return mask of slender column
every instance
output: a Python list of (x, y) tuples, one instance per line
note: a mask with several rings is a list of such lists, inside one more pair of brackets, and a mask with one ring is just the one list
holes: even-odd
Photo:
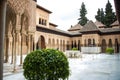
[(34, 50), (36, 50), (36, 45), (38, 44), (34, 42)]
[(19, 37), (21, 25), (20, 26), (21, 20), (20, 22), (21, 16), (22, 15), (18, 14), (16, 16), (16, 24), (15, 37), (14, 42), (15, 40), (14, 44), (14, 48), (15, 48), (14, 52), (13, 56), (14, 54), (13, 59), (14, 57), (13, 62), (13, 66), (14, 64), (13, 68), (13, 72), (17, 71), (16, 70), (16, 64), (17, 58), (16, 60), (17, 55), (19, 52)]
[(30, 40), (31, 40), (30, 43), (30, 52), (33, 51), (33, 41), (34, 43), (33, 39), (33, 35), (31, 35)]
[(20, 58), (20, 65), (22, 65), (22, 59), (23, 47), (23, 39), (24, 37), (22, 32), (21, 34), (21, 47)]
[(15, 38), (14, 39), (15, 43), (14, 41), (14, 46), (15, 50), (14, 48), (13, 60), (13, 66), (14, 64), (13, 68), (13, 72), (17, 71), (16, 70), (16, 54), (17, 50), (16, 46), (17, 48), (16, 42), (17, 44), (17, 37), (18, 33), (15, 33)]
[(31, 42), (30, 38), (30, 34), (28, 34), (28, 53), (30, 53), (30, 40)]
[(0, 40), (1, 38), (0, 43), (0, 80), (3, 80), (3, 58), (4, 44), (4, 39), (5, 29), (5, 25), (6, 11), (6, 0), (0, 0)]
[(15, 39), (14, 41), (15, 37), (15, 34), (13, 32), (12, 37), (12, 55), (11, 60), (11, 64), (13, 64), (14, 51), (15, 47), (14, 48), (15, 44), (14, 46), (15, 42)]

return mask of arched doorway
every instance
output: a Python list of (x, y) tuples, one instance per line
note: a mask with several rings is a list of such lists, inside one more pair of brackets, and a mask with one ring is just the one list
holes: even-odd
[(45, 42), (45, 38), (42, 36), (40, 36), (38, 40), (36, 48), (39, 49), (45, 49), (46, 47)]
[(119, 46), (118, 39), (115, 39), (115, 53), (119, 53)]
[(74, 47), (77, 48), (76, 39), (74, 42)]
[(73, 48), (74, 47), (73, 40), (71, 43), (71, 48)]
[(107, 52), (106, 51), (107, 43), (106, 45), (106, 40), (104, 39), (103, 38), (101, 48), (103, 53)]
[(78, 50), (81, 50), (80, 40), (78, 40)]
[(45, 49), (46, 48), (45, 43), (45, 39), (42, 35), (41, 38), (41, 49)]
[(67, 41), (67, 45), (66, 46), (67, 50), (69, 50), (69, 41)]
[(112, 47), (112, 41), (113, 40), (109, 39), (108, 47)]
[(84, 41), (84, 46), (86, 47), (87, 46), (86, 39)]
[(95, 41), (95, 39), (93, 39), (93, 46), (96, 46)]
[(91, 39), (88, 39), (88, 45), (90, 48), (91, 44)]

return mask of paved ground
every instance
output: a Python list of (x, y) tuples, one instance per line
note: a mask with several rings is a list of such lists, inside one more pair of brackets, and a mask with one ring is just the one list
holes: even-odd
[[(69, 63), (71, 72), (71, 77), (70, 75), (69, 80), (120, 80), (120, 68), (119, 70), (120, 62), (120, 55), (114, 55), (98, 54), (91, 54), (93, 55), (84, 54), (82, 59), (78, 58), (77, 59), (73, 58), (69, 59)], [(23, 74), (22, 70), (17, 71), (19, 72), (14, 73), (8, 72), (12, 74), (5, 74), (4, 72), (5, 76), (4, 74), (4, 79), (2, 80), (25, 80), (23, 76)]]

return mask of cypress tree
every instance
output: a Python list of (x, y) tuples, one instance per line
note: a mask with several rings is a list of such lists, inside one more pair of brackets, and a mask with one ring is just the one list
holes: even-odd
[(99, 9), (98, 7), (97, 15), (95, 16), (96, 20), (97, 20), (103, 23), (104, 25), (104, 20), (105, 16), (104, 13), (103, 8)]
[(100, 21), (101, 23), (101, 11), (98, 7), (97, 15), (95, 16), (96, 20)]
[(107, 27), (111, 27), (110, 26), (113, 22), (117, 20), (115, 13), (111, 10), (113, 10), (112, 7), (111, 2), (110, 4), (109, 0), (108, 1), (107, 5), (106, 3), (105, 14), (105, 24)]
[(102, 7), (101, 9), (101, 13), (100, 11), (101, 15), (101, 21), (104, 25), (105, 23), (105, 15)]
[(81, 6), (80, 13), (80, 18), (78, 20), (80, 21), (77, 23), (83, 26), (87, 23), (88, 20), (86, 16), (87, 12), (87, 10), (86, 10), (84, 2), (83, 1)]

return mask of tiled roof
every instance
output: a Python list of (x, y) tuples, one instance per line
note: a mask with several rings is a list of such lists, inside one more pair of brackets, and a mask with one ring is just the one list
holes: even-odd
[(116, 32), (120, 32), (120, 28), (104, 28), (99, 30), (103, 33), (105, 33)]
[(39, 26), (37, 24), (37, 28), (43, 28), (39, 30), (43, 30), (42, 29), (48, 30), (53, 33), (54, 32), (59, 33), (63, 35), (64, 34), (68, 36), (73, 36), (80, 35), (82, 34), (78, 32), (74, 33), (73, 33), (66, 31), (61, 30), (56, 28), (54, 29), (45, 27)]
[(59, 26), (55, 24), (50, 22), (49, 25), (51, 25), (55, 27)]
[(84, 27), (79, 24), (77, 24), (73, 26), (69, 29), (67, 30), (70, 31), (74, 31), (79, 30), (83, 28)]
[(65, 31), (55, 28), (57, 29), (53, 29), (53, 30), (63, 33), (71, 35), (80, 35), (82, 33), (78, 32), (73, 32), (75, 33), (71, 32)]
[(82, 29), (81, 28), (80, 32), (86, 32), (95, 31), (99, 31), (99, 30), (93, 21), (89, 21), (86, 25), (84, 25)]
[(110, 25), (112, 26), (118, 26), (119, 24), (118, 20), (115, 21), (115, 22)]
[(95, 24), (98, 28), (105, 27), (105, 25), (100, 22), (101, 21), (96, 20)]

